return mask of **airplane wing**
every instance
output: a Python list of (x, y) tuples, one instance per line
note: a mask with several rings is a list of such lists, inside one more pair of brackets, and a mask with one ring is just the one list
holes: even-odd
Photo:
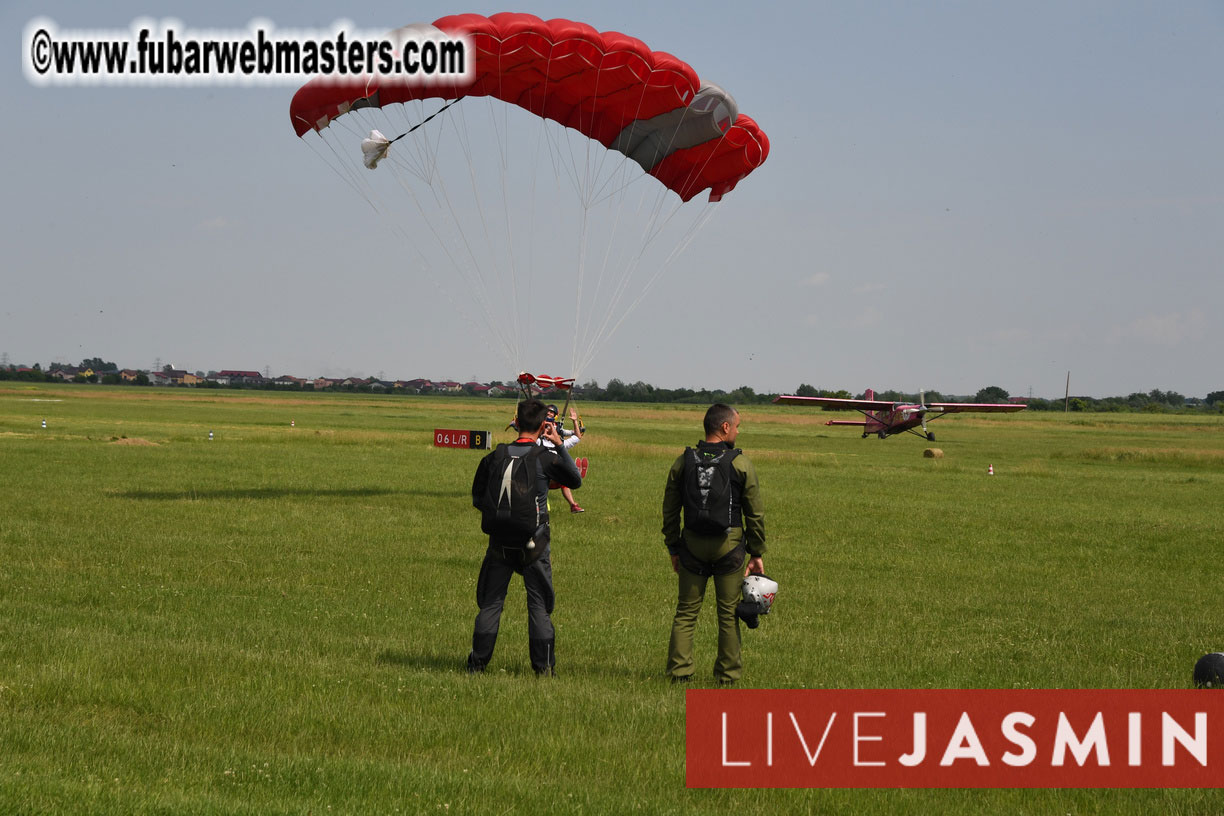
[(869, 400), (783, 395), (777, 397), (773, 400), (774, 404), (808, 406), (819, 406), (832, 409), (870, 411), (891, 410), (896, 403), (889, 401)]
[(934, 412), (949, 413), (972, 412), (1013, 412), (1024, 410), (1027, 406), (1023, 404), (986, 404), (964, 403), (934, 403), (926, 406)]

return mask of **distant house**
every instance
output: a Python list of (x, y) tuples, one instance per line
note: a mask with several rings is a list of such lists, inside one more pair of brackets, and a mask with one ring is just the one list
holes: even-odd
[(354, 388), (367, 385), (370, 381), (364, 378), (349, 377), (339, 383), (340, 386), (346, 388)]
[(123, 369), (118, 372), (120, 379), (124, 382), (135, 382), (141, 372), (130, 369)]
[(227, 384), (240, 385), (259, 385), (265, 383), (265, 378), (259, 371), (239, 370), (222, 370), (217, 373), (218, 382), (222, 378), (226, 379)]
[(63, 381), (69, 382), (73, 381), (78, 374), (82, 373), (80, 369), (74, 366), (64, 366), (51, 369), (48, 373), (49, 376)]
[(499, 397), (512, 391), (512, 389), (502, 386), (489, 386), (486, 394), (491, 397)]
[(274, 385), (281, 387), (304, 387), (308, 382), (307, 380), (290, 375), (284, 375), (274, 380)]
[(408, 381), (405, 385), (406, 387), (415, 391), (418, 393), (423, 393), (434, 389), (434, 384), (427, 379), (416, 378)]
[(160, 386), (167, 386), (171, 384), (170, 376), (165, 371), (151, 371), (148, 375), (149, 380), (151, 385)]
[(322, 377), (318, 377), (313, 382), (313, 386), (315, 390), (321, 390), (334, 387), (340, 384), (340, 380)]
[(451, 381), (445, 381), (434, 384), (435, 390), (450, 392), (457, 392), (462, 390), (461, 384)]

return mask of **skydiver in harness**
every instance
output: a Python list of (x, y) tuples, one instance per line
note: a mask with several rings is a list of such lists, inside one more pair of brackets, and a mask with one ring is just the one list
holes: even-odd
[[(574, 408), (569, 408), (569, 415), (573, 426), (573, 430), (564, 428), (564, 421), (558, 418), (558, 407), (554, 404), (548, 404), (545, 421), (554, 425), (561, 440), (563, 448), (568, 451), (580, 442), (585, 431)], [(578, 505), (569, 486), (552, 483), (549, 489), (554, 489), (559, 486), (563, 496), (569, 505), (572, 513), (577, 514), (585, 512), (584, 508)], [(547, 447), (554, 447), (552, 443), (542, 436), (538, 443)]]

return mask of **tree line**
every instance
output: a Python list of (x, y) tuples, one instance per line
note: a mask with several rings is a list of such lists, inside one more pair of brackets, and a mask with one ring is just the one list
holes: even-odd
[[(617, 402), (695, 404), (707, 405), (717, 402), (739, 405), (771, 403), (778, 393), (758, 392), (747, 385), (729, 390), (718, 389), (662, 388), (640, 381), (628, 383), (614, 377), (603, 386), (593, 379), (576, 387), (575, 393), (580, 399)], [(1149, 392), (1102, 398), (1079, 396), (1063, 399), (1028, 398), (1020, 400), (1032, 411), (1118, 412), (1224, 412), (1224, 390), (1211, 392), (1204, 398), (1187, 397), (1177, 392), (1154, 389)], [(999, 403), (1011, 400), (1009, 392), (999, 386), (987, 386), (971, 395), (945, 394), (935, 390), (918, 393), (889, 390), (877, 391), (874, 396), (877, 400), (932, 403), (945, 402)], [(148, 375), (138, 374), (134, 382), (126, 382), (118, 375), (116, 365), (98, 358), (86, 358), (75, 368), (104, 372), (88, 378), (79, 377), (79, 381), (142, 386), (150, 385)], [(44, 370), (37, 364), (31, 367), (0, 366), (0, 380), (18, 380), (36, 382), (55, 381), (49, 371), (63, 367), (56, 363)], [(818, 388), (802, 382), (793, 393), (799, 396), (852, 399), (865, 397), (863, 393)], [(300, 386), (279, 386), (267, 382), (260, 384), (231, 385), (230, 388), (252, 388), (268, 390), (301, 390)], [(502, 398), (513, 399), (519, 396), (516, 384), (494, 381), (488, 385), (506, 388)], [(549, 399), (565, 399), (565, 392), (547, 393)], [(373, 390), (367, 387), (347, 390)], [(453, 392), (435, 392), (442, 396)]]
[[(1027, 398), (1020, 400), (1029, 410), (1044, 411), (1131, 412), (1196, 411), (1224, 411), (1224, 391), (1211, 392), (1205, 399), (1189, 398), (1177, 392), (1155, 389), (1150, 392), (1103, 398), (1081, 396), (1064, 399)], [(582, 385), (580, 391), (583, 398), (608, 401), (708, 404), (712, 402), (725, 402), (731, 404), (771, 403), (778, 393), (757, 393), (751, 387), (743, 386), (729, 391), (659, 388), (640, 381), (628, 384), (613, 378), (603, 389), (594, 381)], [(1000, 403), (1012, 401), (1009, 391), (997, 386), (987, 386), (970, 395), (945, 394), (935, 390), (919, 393), (891, 390), (875, 391), (874, 398), (881, 401), (923, 403), (952, 402)], [(821, 389), (805, 383), (799, 385), (792, 393), (798, 396), (862, 399), (866, 394), (839, 390)]]

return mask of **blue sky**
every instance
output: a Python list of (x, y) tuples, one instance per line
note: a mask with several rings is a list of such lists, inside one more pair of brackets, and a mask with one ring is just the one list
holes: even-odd
[[(1060, 396), (1069, 370), (1073, 393), (1105, 396), (1159, 388), (1197, 397), (1224, 388), (1218, 327), (1224, 282), (1224, 3), (1186, 2), (645, 4), (541, 3), (508, 9), (581, 20), (603, 30), (621, 30), (684, 59), (703, 77), (725, 86), (771, 137), (770, 159), (723, 201), (691, 247), (658, 281), (582, 373), (583, 379), (644, 380), (657, 385), (791, 391), (800, 383), (859, 391), (867, 387), (965, 394), (996, 384), (1016, 395)], [(258, 16), (283, 29), (323, 28), (342, 18), (376, 32), (465, 10), (491, 14), (507, 6), (367, 2), (357, 6), (318, 2), (94, 3), (15, 0), (0, 9), (9, 68), (0, 78), (9, 113), (0, 140), (5, 191), (0, 231), (7, 256), (0, 279), (0, 351), (16, 364), (101, 356), (129, 367), (150, 367), (156, 359), (188, 369), (269, 368), (273, 374), (505, 379), (514, 373), (404, 259), (413, 225), (394, 231), (292, 134), (287, 113), (294, 87), (33, 87), (20, 71), (20, 35), (30, 19), (47, 16), (62, 29), (126, 29), (136, 17), (177, 18), (189, 29), (239, 29)], [(567, 347), (566, 310), (558, 287), (541, 286), (533, 315)], [(563, 375), (570, 357), (544, 351), (526, 367)], [(540, 270), (564, 283), (569, 269)]]

